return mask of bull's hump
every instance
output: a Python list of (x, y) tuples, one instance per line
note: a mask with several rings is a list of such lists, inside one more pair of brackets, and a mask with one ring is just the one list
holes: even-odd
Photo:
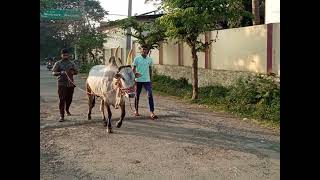
[(106, 77), (107, 81), (112, 81), (114, 76), (115, 75), (117, 71), (117, 67), (101, 65), (95, 65), (97, 66), (93, 66), (90, 71), (89, 74), (88, 78), (91, 79), (100, 79), (101, 81), (101, 77), (103, 79), (105, 79)]
[(107, 66), (106, 65), (106, 70), (109, 71), (117, 71), (118, 70), (118, 66), (116, 66), (111, 64)]
[(107, 67), (103, 65), (97, 65), (95, 66), (94, 66), (90, 69), (89, 76), (99, 76), (103, 75), (104, 69)]
[(104, 65), (96, 65), (92, 67), (90, 71), (98, 71), (104, 68), (106, 68), (106, 66)]

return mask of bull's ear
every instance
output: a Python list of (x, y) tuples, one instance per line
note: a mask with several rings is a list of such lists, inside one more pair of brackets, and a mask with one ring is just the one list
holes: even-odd
[(142, 76), (140, 73), (136, 72), (135, 75), (136, 78), (138, 78)]
[(121, 74), (118, 73), (114, 75), (114, 78), (118, 79), (121, 78)]

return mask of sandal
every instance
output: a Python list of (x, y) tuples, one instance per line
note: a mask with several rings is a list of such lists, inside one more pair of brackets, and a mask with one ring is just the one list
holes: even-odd
[(157, 116), (153, 114), (150, 116), (152, 120), (158, 119), (158, 116)]

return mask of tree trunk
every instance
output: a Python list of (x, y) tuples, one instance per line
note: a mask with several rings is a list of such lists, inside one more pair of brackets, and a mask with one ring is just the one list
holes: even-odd
[(253, 21), (253, 25), (258, 25), (260, 24), (260, 20), (259, 5), (259, 0), (252, 0), (252, 13), (254, 17)]
[(92, 51), (89, 51), (90, 56), (91, 54), (92, 60), (93, 62), (95, 59), (94, 60), (95, 56), (93, 52), (92, 54)]
[(85, 56), (85, 54), (83, 54), (81, 55), (82, 59), (82, 63), (84, 64), (87, 64)]
[(198, 99), (198, 58), (196, 52), (197, 54), (196, 49), (194, 44), (191, 49), (192, 49), (192, 57), (193, 61), (192, 66), (192, 83), (193, 87), (192, 100), (194, 100)]

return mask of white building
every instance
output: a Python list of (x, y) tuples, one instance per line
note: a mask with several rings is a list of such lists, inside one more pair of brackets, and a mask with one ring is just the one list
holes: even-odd
[(274, 23), (280, 23), (280, 0), (266, 0), (265, 5), (265, 24)]

